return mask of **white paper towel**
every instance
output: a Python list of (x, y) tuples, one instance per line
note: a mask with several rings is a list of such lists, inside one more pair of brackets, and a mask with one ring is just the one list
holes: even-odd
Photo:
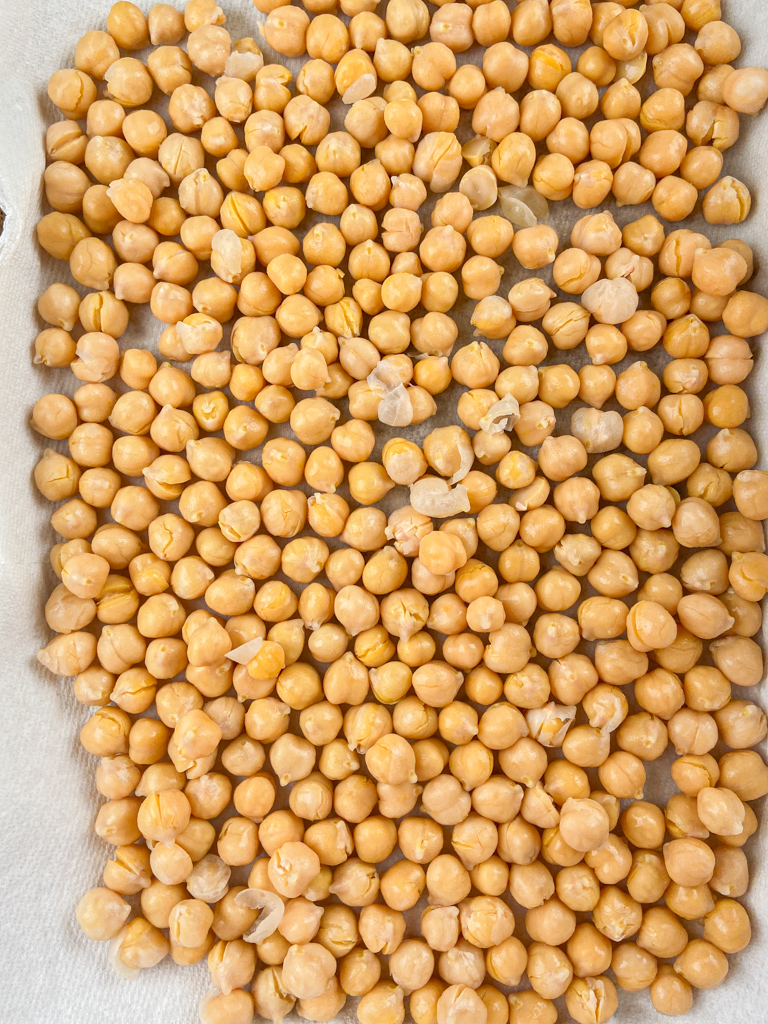
[[(55, 113), (44, 92), (47, 79), (56, 68), (70, 65), (75, 42), (86, 30), (103, 26), (110, 0), (0, 0), (0, 206), (7, 215), (0, 245), (0, 391), (4, 442), (0, 465), (0, 669), (3, 691), (0, 761), (4, 790), (0, 803), (0, 959), (4, 982), (0, 1005), (0, 1023), (11, 1024), (196, 1024), (196, 1004), (208, 985), (206, 966), (179, 968), (168, 959), (133, 983), (117, 977), (107, 963), (106, 946), (87, 941), (76, 926), (73, 909), (82, 892), (98, 883), (110, 849), (93, 835), (92, 824), (98, 802), (92, 779), (95, 761), (81, 750), (76, 734), (91, 712), (75, 702), (69, 683), (47, 675), (35, 661), (35, 651), (49, 638), (41, 608), (54, 580), (46, 559), (52, 540), (48, 519), (51, 508), (35, 495), (30, 476), (45, 444), (27, 425), (29, 409), (40, 395), (58, 389), (72, 391), (70, 371), (53, 371), (31, 365), (30, 347), (40, 325), (35, 312), (35, 300), (50, 281), (66, 277), (66, 267), (51, 260), (40, 261), (33, 228), (42, 211), (40, 179), (44, 164), (42, 134)], [(718, 991), (696, 994), (691, 1024), (765, 1024), (768, 1020), (768, 878), (764, 867), (768, 833), (764, 828), (748, 845), (753, 885), (745, 901), (753, 917), (754, 940), (746, 951), (731, 958), (728, 982)], [(760, 121), (742, 117), (742, 138), (726, 156), (726, 169), (752, 186), (758, 197), (750, 219), (740, 228), (720, 230), (718, 237), (740, 235), (764, 253), (768, 234), (768, 206), (762, 200), (768, 151), (768, 113)], [(740, 31), (746, 48), (740, 62), (768, 65), (768, 6), (754, 0), (724, 0), (725, 17)], [(761, 354), (752, 380), (753, 428), (766, 464), (768, 369)], [(661, 1021), (645, 993), (623, 994), (615, 1020), (621, 1024)], [(256, 35), (257, 15), (249, 0), (221, 0), (234, 35)], [(122, 343), (138, 343), (139, 317)], [(757, 288), (768, 291), (768, 274), (761, 272)], [(155, 339), (160, 326), (143, 319)], [(640, 214), (624, 210), (621, 223)]]

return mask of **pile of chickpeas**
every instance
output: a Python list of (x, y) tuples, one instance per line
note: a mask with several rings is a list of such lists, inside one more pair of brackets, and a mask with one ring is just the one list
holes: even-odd
[[(140, 8), (122, 0), (76, 44), (73, 67), (52, 74), (47, 93), (62, 115), (47, 131), (41, 249), (70, 269), (40, 297), (34, 364), (72, 372), (71, 386), (36, 402), (31, 425), (47, 443), (33, 478), (52, 511), (54, 586), (44, 610), (54, 637), (37, 656), (93, 712), (80, 732), (103, 800), (93, 826), (114, 854), (76, 909), (84, 935), (107, 943), (113, 967), (128, 978), (170, 956), (180, 966), (207, 960), (212, 988), (199, 1006), (202, 1024), (333, 1020), (353, 996), (359, 1024), (551, 1024), (564, 1009), (576, 1024), (601, 1024), (616, 1013), (619, 991), (647, 991), (657, 1012), (686, 1013), (697, 990), (717, 987), (750, 939), (746, 845), (758, 826), (752, 802), (768, 794), (768, 767), (757, 750), (768, 723), (750, 691), (762, 681), (761, 602), (768, 589), (768, 478), (747, 428), (753, 340), (768, 330), (768, 299), (749, 289), (754, 254), (742, 239), (713, 240), (683, 224), (698, 209), (710, 225), (739, 225), (750, 212), (750, 189), (723, 169), (742, 124), (768, 101), (768, 71), (734, 66), (742, 45), (714, 0), (456, 2), (352, 0), (254, 0), (254, 36), (232, 40), (217, 0)], [(135, 348), (125, 345), (133, 306), (146, 304), (160, 325)]]

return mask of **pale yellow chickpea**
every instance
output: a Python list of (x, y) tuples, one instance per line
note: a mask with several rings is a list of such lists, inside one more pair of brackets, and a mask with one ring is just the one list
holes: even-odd
[(503, 41), (494, 43), (485, 50), (482, 61), (483, 72), (491, 89), (502, 86), (511, 94), (517, 91), (525, 81), (528, 69), (529, 59), (525, 51), (519, 49), (509, 42)]
[(491, 165), (498, 178), (504, 181), (521, 187), (527, 184), (535, 163), (535, 148), (529, 136), (521, 132), (511, 132), (500, 140), (499, 144), (492, 154)]
[(765, 88), (762, 71), (758, 68), (750, 67), (738, 69), (727, 76), (722, 88), (723, 101), (734, 110), (740, 113), (752, 114), (758, 112), (764, 104), (763, 95)]
[(640, 147), (640, 141), (635, 136), (629, 125), (634, 123), (624, 119), (616, 119), (597, 122), (590, 132), (589, 138), (591, 155), (594, 160), (604, 163), (613, 171), (630, 158)]
[(582, 209), (590, 209), (600, 205), (610, 192), (613, 184), (613, 174), (610, 165), (603, 160), (584, 161), (576, 167), (574, 177), (572, 198), (576, 206)]

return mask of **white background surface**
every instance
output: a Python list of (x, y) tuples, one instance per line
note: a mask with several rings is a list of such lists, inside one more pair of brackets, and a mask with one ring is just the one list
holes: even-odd
[[(42, 137), (54, 112), (44, 92), (51, 72), (71, 63), (75, 42), (87, 29), (103, 27), (109, 0), (0, 0), (0, 205), (7, 214), (0, 246), (0, 423), (3, 429), (0, 453), (0, 678), (3, 687), (0, 720), (0, 962), (3, 978), (0, 1000), (0, 1021), (4, 1024), (196, 1024), (196, 1003), (208, 986), (206, 966), (179, 968), (168, 959), (133, 983), (117, 977), (108, 965), (106, 945), (86, 941), (75, 924), (73, 909), (83, 890), (98, 884), (109, 849), (91, 833), (97, 802), (92, 776), (95, 761), (81, 751), (76, 734), (90, 712), (75, 702), (69, 682), (50, 677), (35, 663), (35, 651), (48, 639), (41, 606), (53, 583), (46, 556), (52, 542), (46, 503), (34, 496), (30, 473), (45, 444), (26, 424), (30, 408), (40, 394), (72, 386), (70, 373), (31, 366), (30, 347), (41, 326), (35, 312), (36, 296), (54, 279), (67, 280), (66, 266), (40, 262), (33, 229), (41, 213), (40, 178), (44, 166)], [(768, 874), (764, 866), (768, 832), (764, 828), (748, 846), (754, 884), (746, 901), (753, 915), (754, 940), (750, 949), (732, 958), (729, 979), (721, 990), (696, 994), (691, 1024), (765, 1024), (768, 1020)], [(726, 171), (742, 178), (758, 195), (749, 222), (720, 236), (740, 234), (768, 259), (768, 202), (760, 202), (762, 192), (768, 193), (768, 113), (760, 122), (742, 117), (742, 139), (726, 156)], [(762, 0), (722, 0), (726, 18), (739, 29), (746, 46), (740, 62), (768, 65), (768, 9)], [(768, 366), (762, 355), (752, 377), (753, 427), (766, 465)], [(256, 13), (249, 0), (220, 0), (234, 37), (257, 34)], [(666, 1020), (652, 1011), (646, 991), (632, 997), (623, 992), (616, 1021), (624, 1024)], [(138, 343), (135, 325), (121, 343)], [(761, 272), (758, 289), (766, 292), (768, 274)], [(161, 333), (156, 322), (149, 329), (153, 340)]]

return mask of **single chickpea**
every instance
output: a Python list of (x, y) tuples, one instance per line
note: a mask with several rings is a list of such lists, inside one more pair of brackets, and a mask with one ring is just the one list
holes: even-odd
[(728, 962), (724, 953), (711, 943), (703, 939), (691, 940), (676, 960), (674, 970), (694, 987), (706, 989), (717, 987), (724, 979), (728, 970)]
[(763, 97), (765, 86), (762, 69), (751, 67), (738, 69), (729, 73), (722, 85), (722, 94), (724, 102), (732, 109), (740, 113), (753, 114), (758, 113), (764, 105), (765, 101)]

